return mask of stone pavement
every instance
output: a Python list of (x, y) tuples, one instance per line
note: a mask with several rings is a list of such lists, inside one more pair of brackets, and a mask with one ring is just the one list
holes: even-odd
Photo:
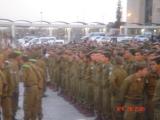
[[(47, 89), (46, 93), (47, 97), (43, 98), (43, 112), (44, 116), (43, 120), (94, 120), (94, 118), (88, 118), (83, 115), (76, 110), (76, 108), (67, 102), (61, 97), (57, 95), (57, 92), (53, 92), (52, 90), (48, 89)], [(24, 113), (23, 112), (23, 92), (24, 90), (22, 82), (20, 85), (20, 90), (19, 105), (20, 107), (18, 112), (17, 113), (17, 117), (15, 117), (19, 120), (23, 120)]]

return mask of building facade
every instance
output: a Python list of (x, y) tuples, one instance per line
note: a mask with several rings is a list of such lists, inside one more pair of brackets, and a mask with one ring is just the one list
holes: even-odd
[(127, 23), (144, 24), (148, 24), (146, 25), (153, 24), (160, 24), (160, 0), (128, 0), (127, 5)]

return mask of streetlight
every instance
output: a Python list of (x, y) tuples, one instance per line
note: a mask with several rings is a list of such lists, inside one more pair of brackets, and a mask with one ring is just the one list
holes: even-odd
[(128, 13), (127, 16), (127, 17), (131, 17), (132, 15), (132, 13)]
[(158, 32), (156, 31), (158, 30), (154, 29), (154, 33)]
[(144, 34), (145, 30), (146, 29), (141, 29), (141, 33)]

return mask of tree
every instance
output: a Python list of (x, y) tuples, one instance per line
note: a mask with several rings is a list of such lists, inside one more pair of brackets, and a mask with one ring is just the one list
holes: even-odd
[(120, 28), (121, 24), (122, 13), (122, 9), (121, 0), (118, 0), (117, 8), (116, 15), (116, 19), (114, 27), (116, 28)]

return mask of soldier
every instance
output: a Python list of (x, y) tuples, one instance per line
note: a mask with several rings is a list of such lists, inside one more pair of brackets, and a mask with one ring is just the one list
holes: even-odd
[(79, 78), (79, 72), (80, 74), (78, 63), (78, 59), (79, 59), (77, 55), (74, 55), (73, 58), (72, 64), (70, 68), (70, 75), (71, 73), (70, 80), (71, 80), (70, 84), (71, 90), (72, 102), (75, 103), (77, 99), (76, 99), (78, 94), (78, 90)]
[(133, 60), (133, 56), (129, 50), (127, 50), (125, 51), (123, 56), (125, 61), (124, 66), (124, 68), (127, 72), (129, 76), (132, 72), (132, 71), (131, 67), (134, 61)]
[(93, 115), (94, 113), (94, 89), (93, 78), (94, 74), (93, 76), (94, 72), (92, 72), (96, 69), (95, 68), (93, 60), (91, 58), (91, 54), (90, 54), (86, 56), (87, 58), (85, 71), (86, 71), (84, 78), (85, 84), (85, 90), (86, 88), (85, 96), (86, 104), (86, 108), (90, 113), (91, 114)]
[[(94, 102), (94, 109), (95, 107), (97, 117), (96, 120), (101, 120), (102, 118), (103, 101), (103, 88), (102, 90), (103, 84), (102, 86), (105, 73), (104, 71), (105, 69), (105, 64), (107, 60), (107, 59), (101, 51), (98, 52), (98, 50), (95, 54), (95, 52), (90, 53), (92, 54), (90, 55), (93, 62), (92, 61), (91, 72), (91, 76), (90, 80), (91, 78), (90, 82), (92, 86), (93, 92), (92, 94), (94, 95), (92, 96), (94, 99), (93, 104)], [(89, 91), (91, 92), (92, 92), (92, 91)]]
[[(159, 78), (157, 78), (158, 82), (157, 80), (157, 85), (156, 86), (154, 95), (153, 99), (154, 107), (154, 120), (159, 120), (160, 118), (160, 104), (159, 106), (160, 100), (160, 91), (159, 93), (160, 89), (160, 82)], [(160, 66), (159, 68), (160, 62), (160, 56), (158, 56), (153, 59), (157, 64), (158, 65), (157, 68), (157, 73), (159, 77), (160, 75)]]
[(37, 76), (35, 72), (30, 64), (29, 62), (28, 64), (28, 58), (24, 57), (21, 60), (21, 64), (23, 64), (22, 67), (22, 72), (23, 80), (25, 88), (24, 97), (24, 120), (36, 120), (38, 112), (37, 109), (38, 109), (39, 95), (38, 81), (39, 81)]
[(44, 89), (43, 87), (45, 86), (43, 85), (44, 83), (45, 74), (43, 70), (41, 70), (43, 69), (38, 66), (36, 66), (36, 64), (37, 60), (33, 59), (29, 59), (29, 62), (28, 63), (32, 68), (36, 74), (38, 78), (38, 85), (39, 95), (38, 93), (39, 96), (38, 101), (37, 105), (38, 103), (38, 109), (37, 107), (38, 115), (38, 120), (42, 120), (43, 116), (42, 111), (42, 100)]
[(8, 96), (6, 96), (6, 93), (8, 85), (6, 84), (8, 84), (6, 80), (6, 77), (4, 73), (4, 56), (2, 55), (0, 55), (0, 104), (2, 108), (2, 112), (3, 118), (5, 120), (11, 120), (12, 118), (12, 113), (11, 115), (12, 112), (10, 108), (11, 106), (11, 101), (8, 102)]
[(18, 104), (19, 88), (19, 66), (21, 51), (14, 50), (16, 51), (11, 52), (8, 57), (8, 61), (6, 61), (7, 63), (5, 67), (7, 68), (5, 69), (6, 75), (6, 79), (11, 82), (12, 82), (12, 83), (9, 89), (11, 89), (11, 91), (9, 91), (13, 93), (11, 93), (12, 97), (12, 107), (11, 107), (13, 115), (13, 120), (15, 119), (16, 113), (18, 108)]
[(103, 93), (102, 90), (103, 74), (102, 74), (104, 67), (103, 69), (104, 65), (105, 64), (102, 64), (104, 59), (104, 55), (100, 53), (92, 53), (91, 57), (92, 59), (93, 61), (94, 59), (94, 64), (95, 68), (93, 72), (94, 72), (92, 80), (93, 80), (94, 88), (94, 105), (97, 116), (96, 120), (101, 120), (102, 118), (102, 103), (103, 95), (102, 97)]
[(127, 73), (123, 68), (123, 61), (122, 57), (118, 56), (115, 59), (115, 65), (113, 65), (113, 68), (109, 76), (110, 84), (109, 88), (110, 86), (111, 97), (111, 101), (112, 115), (112, 119), (114, 120), (118, 120), (120, 119), (119, 117), (121, 116), (118, 116), (118, 112), (116, 111), (116, 107), (119, 102), (119, 91), (124, 79), (127, 77)]
[(135, 73), (130, 75), (124, 80), (120, 89), (119, 99), (121, 103), (121, 106), (117, 106), (117, 111), (122, 113), (124, 111), (123, 120), (136, 120), (136, 119), (140, 120), (144, 120), (144, 114), (145, 110), (144, 105), (144, 100), (145, 92), (144, 94), (145, 86), (145, 82), (144, 77), (148, 74), (148, 70), (145, 64), (139, 63), (134, 66), (135, 72)]
[(158, 63), (157, 65), (156, 61), (152, 60), (149, 61), (149, 66), (150, 70), (148, 76), (146, 78), (146, 91), (147, 97), (146, 102), (147, 102), (146, 106), (147, 104), (146, 109), (146, 116), (147, 120), (153, 120), (154, 116), (154, 105), (152, 100), (154, 95), (155, 88), (157, 84), (158, 81), (157, 81), (159, 77), (157, 72), (158, 68)]
[(47, 97), (46, 96), (44, 93), (46, 90), (47, 78), (47, 74), (46, 70), (47, 72), (46, 65), (44, 58), (39, 58), (38, 60), (37, 58), (36, 65), (39, 66), (41, 68), (43, 75), (42, 74), (44, 84), (43, 82), (43, 97)]
[[(144, 58), (144, 56), (142, 52), (143, 51), (134, 51), (134, 55), (132, 61), (133, 62), (130, 62), (128, 71), (129, 73), (129, 75), (135, 73), (135, 68), (134, 70), (135, 66), (134, 68), (135, 65), (140, 63), (141, 64), (142, 63), (143, 64), (147, 63), (146, 62)], [(125, 65), (125, 67), (126, 67), (126, 66)]]
[(104, 120), (111, 119), (111, 99), (110, 99), (111, 97), (109, 87), (109, 73), (110, 73), (112, 69), (112, 65), (110, 59), (111, 53), (109, 52), (107, 53), (106, 51), (105, 54), (104, 64), (105, 64), (102, 74), (103, 72), (103, 79), (102, 83), (103, 95), (102, 94), (103, 98), (101, 99), (103, 99), (102, 103), (103, 107), (102, 108), (102, 112), (103, 118)]

